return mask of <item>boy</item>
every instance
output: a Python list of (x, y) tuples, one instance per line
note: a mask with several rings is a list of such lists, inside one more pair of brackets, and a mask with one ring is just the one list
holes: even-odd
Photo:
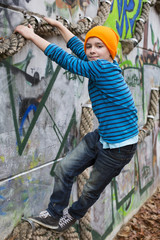
[[(116, 55), (119, 38), (117, 34), (110, 28), (103, 26), (98, 26), (91, 29), (86, 35), (84, 44), (66, 28), (60, 22), (47, 18), (43, 18), (50, 24), (58, 28), (68, 46), (77, 57), (69, 54), (55, 44), (51, 44), (47, 41), (34, 33), (32, 27), (18, 26), (15, 30), (34, 43), (49, 57), (58, 64), (72, 73), (81, 75), (89, 79), (88, 88), (93, 110), (99, 122), (99, 128), (93, 132), (87, 134), (75, 149), (70, 153), (60, 162), (56, 165), (55, 172), (55, 182), (54, 187), (47, 210), (43, 211), (36, 217), (30, 217), (31, 220), (43, 226), (54, 230), (60, 232), (65, 230), (75, 223), (75, 221), (83, 217), (90, 207), (95, 203), (106, 186), (111, 182), (112, 178), (118, 175), (124, 166), (130, 162), (136, 150), (138, 139), (137, 112), (131, 93), (121, 73), (121, 70), (118, 64), (114, 59)], [(63, 215), (63, 210), (68, 206), (72, 185), (75, 177), (81, 173), (90, 166), (94, 167), (80, 197), (68, 210), (67, 214)]]

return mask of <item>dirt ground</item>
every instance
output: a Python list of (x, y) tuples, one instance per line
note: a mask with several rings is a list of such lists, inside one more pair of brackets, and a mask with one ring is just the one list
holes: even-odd
[(122, 227), (116, 236), (113, 240), (160, 240), (160, 187), (158, 187), (156, 191), (145, 203), (134, 216), (133, 216), (129, 222)]

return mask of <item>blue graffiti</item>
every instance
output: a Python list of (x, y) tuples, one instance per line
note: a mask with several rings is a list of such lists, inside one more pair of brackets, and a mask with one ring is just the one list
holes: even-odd
[(1, 210), (1, 206), (0, 208), (0, 214), (1, 216), (5, 216), (7, 214)]
[[(6, 213), (2, 211), (2, 204), (0, 204), (0, 215), (2, 216), (6, 215)], [(6, 198), (1, 195), (0, 196), (0, 200), (5, 200)], [(5, 187), (0, 187), (0, 191), (6, 190), (5, 189)]]
[(28, 190), (24, 190), (23, 192), (22, 190), (22, 200), (24, 203), (27, 202), (28, 198)]
[(0, 199), (5, 200), (5, 198), (1, 195), (0, 194)]
[(37, 109), (37, 107), (33, 104), (31, 104), (27, 109), (24, 114), (23, 118), (22, 118), (20, 126), (19, 131), (20, 136), (23, 136), (23, 127), (24, 123), (27, 118), (29, 114), (32, 110), (36, 111)]
[[(136, 19), (140, 13), (142, 2), (144, 0), (139, 0), (138, 3), (138, 7), (132, 19), (128, 18), (127, 13), (129, 12), (133, 12), (135, 7), (135, 0), (129, 0), (131, 1), (125, 0), (117, 0), (118, 12), (119, 18), (117, 22), (116, 20), (116, 28), (120, 37), (122, 37), (123, 30), (125, 29), (126, 32), (124, 37), (126, 37), (127, 34), (129, 29), (129, 25), (131, 28), (131, 33), (133, 33), (133, 29), (134, 25)], [(113, 3), (111, 7), (111, 13), (113, 9)]]
[[(118, 9), (119, 19), (120, 20), (122, 9), (123, 3), (122, 5), (123, 0), (117, 0)], [(113, 7), (113, 4), (112, 5)]]

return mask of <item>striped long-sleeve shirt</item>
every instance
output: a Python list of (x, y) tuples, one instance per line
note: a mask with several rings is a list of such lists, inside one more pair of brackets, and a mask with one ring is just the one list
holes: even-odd
[(87, 57), (84, 51), (83, 41), (82, 43), (76, 36), (72, 37), (67, 44), (67, 45), (77, 57), (70, 54), (65, 51), (61, 48), (54, 44), (50, 44), (45, 50), (45, 54), (62, 67), (73, 73), (89, 78), (88, 88), (93, 110), (99, 122), (99, 133), (103, 140), (110, 144), (115, 143), (120, 143), (137, 135), (138, 133), (137, 117), (137, 113), (131, 93), (124, 79), (119, 66), (117, 62), (114, 59), (112, 63), (106, 60), (101, 59), (94, 61), (88, 61)]

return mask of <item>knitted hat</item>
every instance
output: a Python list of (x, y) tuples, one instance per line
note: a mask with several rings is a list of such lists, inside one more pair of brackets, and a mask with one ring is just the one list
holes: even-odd
[(96, 37), (98, 38), (105, 44), (109, 51), (112, 57), (112, 59), (114, 59), (116, 55), (117, 51), (118, 41), (119, 43), (119, 37), (117, 33), (112, 29), (108, 27), (104, 26), (97, 26), (95, 27), (94, 27), (90, 30), (87, 33), (85, 38), (84, 47), (85, 53), (86, 51), (86, 44), (88, 39), (92, 37)]

